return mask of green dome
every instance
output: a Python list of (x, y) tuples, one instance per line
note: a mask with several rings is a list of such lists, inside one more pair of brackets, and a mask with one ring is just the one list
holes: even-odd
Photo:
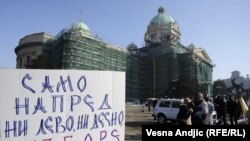
[(77, 30), (81, 30), (90, 31), (88, 27), (84, 22), (81, 21), (76, 23), (72, 26), (72, 29)]
[(132, 42), (133, 43), (131, 43), (126, 47), (129, 48), (137, 48), (137, 45), (136, 44)]
[(138, 49), (137, 46), (137, 45), (132, 42), (132, 43), (127, 46), (127, 50), (132, 53), (136, 53)]
[(175, 21), (172, 17), (166, 14), (164, 8), (162, 7), (161, 6), (158, 10), (158, 15), (155, 16), (150, 22), (149, 26), (154, 25), (161, 25), (159, 26), (168, 25), (170, 23), (174, 23)]

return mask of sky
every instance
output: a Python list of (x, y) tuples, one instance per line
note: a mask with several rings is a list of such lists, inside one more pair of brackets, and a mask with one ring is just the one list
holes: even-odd
[(45, 32), (54, 35), (58, 34), (63, 28), (69, 28), (72, 24), (81, 20), (87, 24), (92, 34), (101, 38), (106, 42), (112, 43), (124, 48), (133, 41), (138, 47), (142, 47), (144, 43), (144, 35), (147, 29), (147, 26), (152, 18), (157, 15), (157, 11), (160, 6), (164, 7), (167, 14), (174, 18), (177, 22), (180, 28), (181, 34), (181, 43), (186, 46), (193, 43), (198, 47), (204, 48), (212, 60), (214, 65), (213, 72), (213, 80), (229, 78), (232, 71), (236, 70), (240, 71), (242, 76), (246, 76), (250, 71), (250, 63), (248, 63), (250, 52), (250, 0), (118, 0), (52, 0), (1, 0), (0, 5), (0, 68), (15, 68), (16, 64), (16, 56), (14, 50), (21, 38), (27, 35), (40, 32)]

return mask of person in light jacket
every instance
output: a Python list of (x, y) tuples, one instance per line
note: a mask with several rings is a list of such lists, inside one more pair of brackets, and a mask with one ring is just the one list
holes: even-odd
[(209, 124), (207, 125), (213, 125), (214, 123), (213, 115), (212, 115), (215, 110), (212, 97), (206, 97), (205, 100), (207, 102), (209, 114), (208, 112), (209, 116), (208, 115), (209, 120), (208, 118), (209, 121)]
[(194, 124), (199, 125), (208, 125), (209, 123), (209, 115), (208, 104), (205, 102), (204, 97), (202, 93), (198, 93), (197, 95), (197, 99), (194, 112)]

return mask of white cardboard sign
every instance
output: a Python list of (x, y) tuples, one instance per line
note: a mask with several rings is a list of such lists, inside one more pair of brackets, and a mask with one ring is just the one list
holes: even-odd
[(125, 117), (125, 72), (98, 71), (64, 70), (28, 70), (22, 69), (18, 70), (6, 69), (0, 69), (0, 140), (3, 141), (85, 141), (124, 141)]

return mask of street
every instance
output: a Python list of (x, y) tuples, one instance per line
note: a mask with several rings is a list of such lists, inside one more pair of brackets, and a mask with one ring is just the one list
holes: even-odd
[(149, 112), (148, 111), (147, 107), (144, 108), (144, 112), (142, 112), (142, 106), (132, 105), (126, 105), (126, 111), (125, 136), (125, 141), (141, 141), (141, 125), (144, 124), (156, 124), (156, 120), (153, 119), (152, 112), (153, 111)]

